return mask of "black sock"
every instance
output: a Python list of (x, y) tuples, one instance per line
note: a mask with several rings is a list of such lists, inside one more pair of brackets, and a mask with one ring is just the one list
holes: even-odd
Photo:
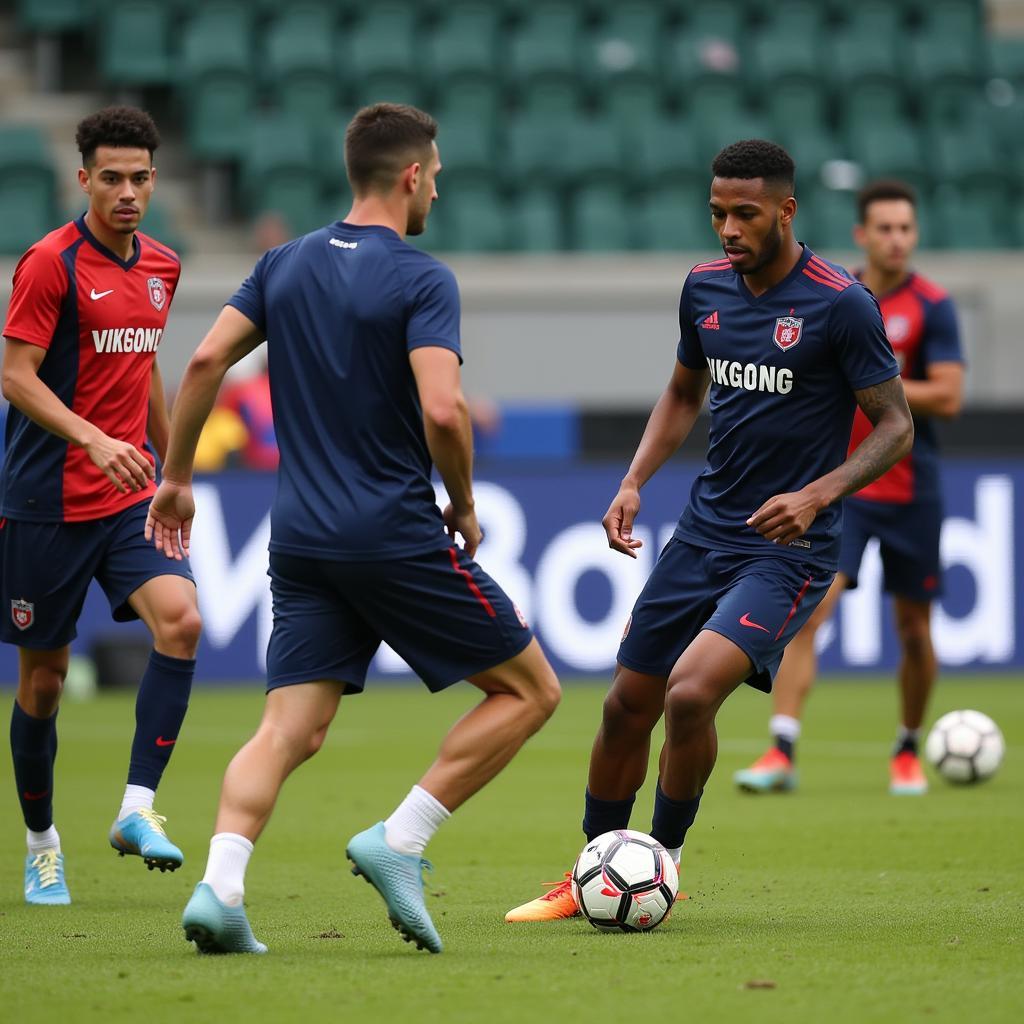
[(136, 704), (136, 730), (132, 746), (127, 784), (142, 786), (155, 790), (171, 755), (187, 710), (196, 660), (170, 657), (154, 650), (140, 684)]
[(656, 788), (654, 810), (652, 819), (651, 836), (667, 849), (675, 849), (682, 846), (688, 829), (692, 825), (698, 810), (701, 794), (689, 800), (678, 801), (667, 797), (662, 790), (659, 782)]
[(585, 795), (585, 811), (582, 826), (588, 842), (608, 831), (627, 828), (636, 794), (626, 799), (617, 801), (607, 801), (594, 797), (588, 789)]
[(897, 739), (894, 749), (893, 756), (906, 752), (912, 753), (916, 756), (918, 753), (918, 738), (916, 730), (912, 733), (904, 731)]
[(42, 719), (28, 715), (15, 700), (11, 719), (10, 738), (15, 780), (26, 826), (34, 832), (45, 832), (53, 823), (53, 768), (57, 750), (56, 711), (51, 717)]
[(791, 762), (795, 760), (795, 741), (777, 735), (773, 737), (775, 747), (788, 757)]

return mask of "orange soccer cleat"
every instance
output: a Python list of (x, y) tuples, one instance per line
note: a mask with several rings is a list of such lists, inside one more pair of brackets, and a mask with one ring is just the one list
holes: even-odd
[(580, 912), (572, 892), (571, 873), (566, 871), (563, 881), (555, 883), (543, 883), (551, 887), (547, 893), (509, 911), (505, 916), (505, 922), (530, 922), (551, 921), (570, 918), (578, 916)]
[(734, 783), (741, 789), (748, 792), (790, 791), (796, 787), (797, 777), (791, 760), (781, 751), (773, 746), (750, 767), (736, 772), (734, 776)]
[(919, 759), (915, 753), (909, 750), (904, 750), (892, 757), (890, 764), (890, 793), (894, 795), (921, 795), (927, 792), (928, 784)]

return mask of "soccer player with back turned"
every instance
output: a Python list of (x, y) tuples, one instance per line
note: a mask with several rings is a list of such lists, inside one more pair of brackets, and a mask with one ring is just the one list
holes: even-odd
[[(459, 296), (451, 270), (403, 240), (424, 231), (440, 167), (434, 119), (410, 106), (380, 104), (360, 110), (346, 131), (345, 159), (355, 201), (346, 219), (267, 252), (221, 314), (188, 366), (176, 401), (164, 481), (153, 501), (147, 530), (171, 557), (186, 551), (194, 510), (190, 484), (195, 445), (227, 368), (267, 339), (272, 403), (281, 459), (271, 521), (270, 564), (274, 622), (268, 650), (268, 689), (263, 722), (227, 769), (207, 869), (183, 914), (184, 933), (204, 952), (265, 952), (251, 932), (243, 907), (244, 871), (286, 776), (319, 749), (343, 694), (362, 691), (370, 661), (382, 641), (392, 645), (434, 692), (465, 678), (484, 693), (483, 701), (450, 729), (433, 764), (391, 816), (351, 838), (346, 855), (381, 894), (393, 925), (419, 946), (440, 953), (442, 944), (424, 904), (421, 873), (425, 844), (450, 814), (498, 773), (554, 710), (560, 697), (557, 678), (511, 601), (472, 559), (482, 537), (473, 502), (471, 428), (460, 386)], [(430, 478), (432, 461), (441, 474), (451, 502), (441, 514)]]
[(0, 479), (0, 582), (3, 611), (0, 639), (19, 647), (19, 680), (10, 729), (15, 781), (28, 832), (24, 898), (34, 904), (70, 903), (59, 836), (53, 822), (54, 763), (57, 749), (56, 716), (76, 625), (91, 579), (99, 581), (117, 621), (142, 618), (154, 637), (154, 649), (140, 684), (126, 791), (108, 840), (117, 852), (142, 856), (150, 867), (173, 871), (183, 860), (153, 809), (154, 793), (173, 750), (187, 708), (200, 629), (195, 589), (187, 563), (168, 564), (142, 537), (148, 502), (154, 492), (154, 458), (145, 448), (147, 436), (161, 459), (166, 451), (168, 416), (156, 355), (181, 270), (176, 254), (137, 230), (153, 191), (156, 173), (151, 163), (160, 138), (150, 117), (139, 109), (122, 107), (102, 110), (79, 123), (76, 140), (83, 159), (78, 181), (89, 202), (86, 214), (41, 238), (18, 262), (5, 328), (2, 388), (11, 405), (6, 427), (6, 454)]
[[(731, 144), (714, 159), (710, 199), (711, 219), (726, 256), (694, 267), (684, 283), (679, 309), (680, 339), (671, 381), (653, 410), (637, 452), (603, 521), (611, 548), (633, 557), (641, 542), (631, 536), (643, 486), (688, 435), (710, 387), (710, 434), (706, 465), (691, 489), (690, 500), (638, 599), (619, 649), (618, 664), (592, 751), (583, 823), (587, 839), (628, 826), (635, 795), (646, 777), (651, 733), (664, 714), (665, 728), (651, 833), (677, 860), (717, 757), (716, 711), (743, 682), (769, 692), (785, 647), (827, 591), (836, 567), (841, 517), (838, 499), (870, 483), (910, 449), (913, 426), (875, 299), (841, 269), (821, 259), (794, 238), (794, 165), (787, 153), (772, 142), (753, 140)], [(570, 917), (578, 912), (568, 882), (505, 915), (508, 921), (538, 921)], [(863, 442), (846, 458), (854, 410), (859, 405), (873, 426)]]
[[(831, 615), (845, 589), (855, 587), (865, 547), (871, 537), (879, 539), (885, 590), (893, 595), (893, 612), (900, 645), (901, 722), (890, 764), (890, 792), (896, 795), (921, 795), (928, 789), (918, 755), (918, 737), (937, 672), (930, 625), (932, 603), (941, 593), (940, 534), (943, 515), (937, 444), (933, 418), (952, 418), (960, 412), (964, 372), (955, 308), (946, 291), (911, 269), (910, 262), (918, 237), (915, 193), (900, 181), (877, 181), (866, 186), (858, 196), (859, 218), (853, 236), (867, 258), (859, 279), (878, 297), (888, 336), (900, 364), (907, 400), (916, 424), (913, 451), (882, 476), (844, 502), (844, 524), (837, 575), (829, 591), (785, 653), (773, 690), (772, 747), (751, 766), (736, 773), (733, 780), (745, 791), (764, 792), (791, 790), (796, 786), (795, 747), (800, 733), (802, 709), (817, 672), (815, 637), (818, 629)], [(850, 447), (858, 445), (871, 425), (860, 414), (856, 415)]]

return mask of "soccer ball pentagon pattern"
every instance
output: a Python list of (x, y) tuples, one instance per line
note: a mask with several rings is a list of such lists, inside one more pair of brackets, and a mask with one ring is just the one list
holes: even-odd
[(1005, 750), (1004, 738), (994, 721), (983, 713), (972, 710), (960, 710), (947, 713), (936, 722), (928, 736), (925, 747), (925, 757), (948, 781), (956, 783), (976, 783), (990, 778), (997, 770), (1003, 758)]
[(670, 914), (678, 889), (678, 873), (671, 857), (661, 845), (647, 834), (633, 830), (616, 830), (602, 835), (587, 843), (577, 859), (572, 872), (572, 892), (578, 906), (589, 922), (598, 930), (649, 931), (659, 924)]

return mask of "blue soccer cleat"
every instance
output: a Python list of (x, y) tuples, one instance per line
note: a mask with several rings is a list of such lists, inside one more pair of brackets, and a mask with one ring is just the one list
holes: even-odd
[(267, 946), (255, 939), (245, 913), (243, 905), (229, 906), (221, 902), (208, 884), (199, 882), (183, 913), (182, 922), (186, 940), (194, 942), (199, 953), (210, 954), (242, 953), (263, 954), (267, 952)]
[(164, 829), (165, 817), (156, 814), (151, 809), (143, 808), (132, 813), (122, 820), (114, 821), (109, 834), (109, 843), (121, 856), (130, 855), (141, 856), (149, 869), (159, 868), (161, 872), (175, 870), (183, 864), (183, 854), (167, 837)]
[(797, 778), (791, 759), (775, 747), (771, 747), (764, 755), (748, 768), (734, 772), (734, 783), (741, 789), (748, 792), (790, 791), (796, 788)]
[(47, 850), (37, 854), (28, 854), (25, 861), (24, 890), (26, 903), (34, 905), (68, 905), (72, 901), (64, 878), (63, 855), (56, 850)]
[(406, 942), (415, 942), (418, 949), (426, 949), (433, 953), (442, 952), (442, 943), (424, 904), (422, 869), (432, 870), (427, 860), (393, 851), (386, 842), (384, 822), (379, 823), (353, 837), (348, 844), (345, 854), (353, 864), (353, 874), (362, 876), (376, 888), (386, 904), (390, 921)]

